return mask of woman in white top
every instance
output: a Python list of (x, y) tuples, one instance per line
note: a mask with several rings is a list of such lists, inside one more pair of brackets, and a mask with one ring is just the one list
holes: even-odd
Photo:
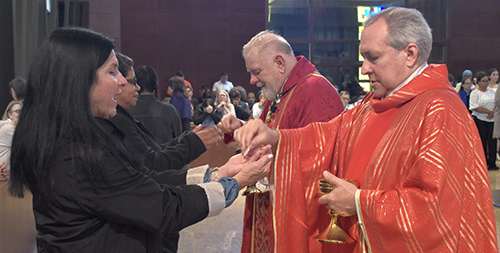
[(229, 101), (229, 95), (227, 91), (223, 90), (219, 90), (217, 94), (216, 100), (215, 102), (216, 112), (221, 116), (223, 116), (230, 113), (234, 115), (235, 115), (235, 110), (233, 104), (227, 101)]
[(498, 168), (495, 163), (496, 161), (496, 141), (492, 137), (494, 125), (494, 109), (495, 105), (494, 103), (495, 91), (491, 88), (488, 87), (490, 79), (487, 73), (483, 71), (481, 71), (476, 74), (477, 85), (475, 90), (470, 93), (469, 109), (472, 110), (472, 115), (478, 129), (482, 141), (483, 147), (487, 162), (488, 168), (490, 170), (497, 170)]
[(10, 160), (10, 155), (12, 139), (14, 133), (15, 127), (18, 121), (20, 112), (22, 107), (22, 103), (17, 101), (13, 101), (9, 103), (1, 121), (0, 122), (0, 169), (0, 180), (7, 180), (9, 176)]

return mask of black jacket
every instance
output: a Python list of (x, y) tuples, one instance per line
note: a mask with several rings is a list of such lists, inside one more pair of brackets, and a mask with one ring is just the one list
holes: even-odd
[[(37, 230), (37, 252), (162, 252), (161, 235), (176, 235), (180, 230), (205, 218), (209, 211), (207, 196), (202, 188), (196, 185), (171, 186), (159, 183), (141, 172), (142, 169), (130, 161), (130, 157), (118, 158), (104, 153), (102, 160), (103, 170), (107, 180), (91, 180), (84, 171), (81, 158), (73, 148), (74, 143), (70, 142), (59, 147), (54, 158), (52, 197), (49, 201), (36, 194), (33, 195), (33, 206)], [(123, 133), (108, 120), (98, 119), (104, 128), (118, 138), (123, 138)]]
[[(135, 160), (143, 164), (152, 171), (159, 172), (169, 170), (178, 170), (182, 169), (184, 165), (188, 164), (206, 151), (206, 149), (200, 138), (194, 132), (185, 132), (181, 135), (168, 143), (162, 144), (158, 144), (150, 132), (140, 122), (136, 120), (121, 106), (117, 104), (117, 114), (110, 119), (124, 134), (124, 141), (129, 152)], [(177, 174), (178, 183), (185, 183), (185, 173)], [(176, 182), (168, 181), (168, 183), (177, 184)], [(171, 172), (173, 177), (176, 172)]]

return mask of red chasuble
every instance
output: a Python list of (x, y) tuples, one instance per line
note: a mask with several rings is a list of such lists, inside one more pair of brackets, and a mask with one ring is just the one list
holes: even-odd
[[(473, 121), (458, 95), (449, 84), (446, 65), (431, 65), (392, 96), (382, 100), (374, 99), (371, 93), (356, 107), (327, 123), (315, 123), (299, 130), (282, 130), (277, 152), (275, 175), (286, 178), (293, 172), (302, 170), (304, 174), (311, 173), (310, 180), (320, 176), (321, 170), (328, 170), (340, 177), (360, 180), (361, 189), (356, 199), (361, 214), (341, 219), (342, 225), (357, 242), (354, 249), (344, 245), (329, 245), (335, 248), (327, 252), (393, 252), (498, 252), (494, 214), (488, 176), (481, 141)], [(286, 242), (277, 252), (306, 252), (297, 248), (299, 244), (293, 238), (294, 230), (288, 228), (287, 222), (307, 213), (297, 203), (284, 196), (276, 194), (276, 213), (286, 213), (276, 220), (276, 230), (286, 232), (278, 237)], [(295, 185), (276, 183), (276, 192), (292, 193), (298, 190)], [(310, 183), (305, 190), (308, 197), (314, 195), (318, 187)], [(318, 212), (319, 219), (329, 216), (324, 205)]]
[[(314, 220), (302, 219), (308, 215), (302, 215), (299, 220), (294, 219), (289, 221), (295, 232), (293, 238), (284, 238), (284, 231), (274, 229), (276, 220), (283, 221), (286, 213), (276, 212), (272, 206), (276, 206), (274, 194), (285, 196), (302, 210), (317, 210), (319, 205), (316, 196), (306, 194), (303, 190), (310, 187), (314, 183), (308, 179), (304, 181), (310, 175), (303, 176), (300, 168), (286, 177), (271, 175), (270, 180), (271, 184), (282, 184), (291, 185), (298, 189), (291, 192), (280, 192), (283, 188), (277, 189), (269, 193), (258, 194), (253, 196), (247, 196), (246, 203), (243, 235), (242, 252), (281, 252), (276, 250), (289, 240), (296, 240), (301, 242), (301, 248), (307, 248), (313, 231), (307, 228), (319, 223)], [(297, 57), (298, 62), (290, 74), (283, 88), (283, 95), (277, 105), (276, 111), (268, 116), (271, 101), (266, 102), (261, 118), (268, 126), (277, 129), (290, 129), (303, 127), (313, 122), (325, 122), (332, 119), (343, 111), (343, 106), (338, 94), (331, 84), (315, 70), (315, 66), (302, 56)], [(298, 249), (288, 252), (302, 252)], [(311, 217), (318, 217), (315, 213)]]

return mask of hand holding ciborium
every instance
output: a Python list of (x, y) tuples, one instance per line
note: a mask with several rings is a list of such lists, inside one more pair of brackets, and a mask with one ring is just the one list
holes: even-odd
[[(340, 226), (339, 218), (339, 214), (332, 209), (331, 208), (330, 213), (332, 215), (332, 219), (327, 229), (314, 238), (321, 242), (338, 243), (351, 243), (355, 242), (353, 238)], [(330, 193), (334, 189), (334, 185), (330, 183), (325, 179), (318, 179), (319, 193), (324, 195)], [(359, 188), (359, 181), (352, 179), (341, 179), (352, 184)]]

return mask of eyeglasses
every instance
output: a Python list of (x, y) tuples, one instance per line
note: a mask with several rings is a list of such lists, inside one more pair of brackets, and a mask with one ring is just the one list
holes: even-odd
[(226, 95), (224, 94), (220, 94), (217, 96), (222, 97), (226, 97)]
[(136, 84), (137, 86), (137, 78), (132, 78), (134, 79), (126, 79), (127, 82), (135, 86)]

